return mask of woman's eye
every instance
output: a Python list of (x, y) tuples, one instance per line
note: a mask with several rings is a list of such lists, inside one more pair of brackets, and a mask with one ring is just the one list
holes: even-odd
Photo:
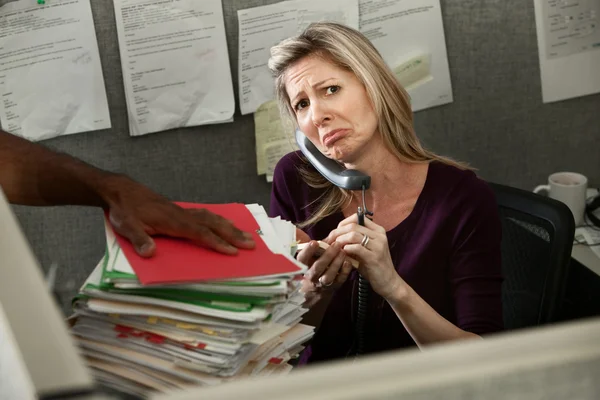
[(327, 94), (333, 94), (339, 91), (340, 87), (336, 85), (332, 85), (334, 86), (329, 86), (327, 89)]
[(308, 106), (308, 102), (306, 100), (302, 100), (298, 102), (295, 107), (296, 110), (300, 110), (305, 107)]

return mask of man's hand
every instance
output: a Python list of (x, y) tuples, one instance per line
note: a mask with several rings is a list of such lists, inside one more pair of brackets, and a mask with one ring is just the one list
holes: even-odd
[(185, 209), (180, 207), (142, 185), (124, 176), (115, 176), (106, 184), (103, 196), (109, 207), (110, 221), (116, 232), (129, 239), (140, 256), (149, 257), (155, 253), (155, 244), (151, 236), (156, 235), (164, 235), (187, 239), (201, 246), (207, 247), (226, 254), (236, 254), (238, 248), (252, 249), (255, 245), (250, 234), (242, 231), (235, 227), (232, 222), (220, 216), (203, 209)]
[(255, 244), (250, 234), (242, 232), (234, 226), (232, 222), (205, 210), (190, 210), (181, 208), (143, 185), (123, 175), (113, 173), (97, 168), (71, 156), (50, 150), (41, 145), (0, 130), (0, 186), (10, 203), (35, 206), (79, 205), (100, 207), (109, 211), (111, 222), (117, 232), (129, 239), (141, 256), (152, 256), (156, 250), (151, 235), (164, 235), (187, 239), (199, 245), (207, 247), (226, 254), (235, 254), (238, 248), (253, 248)]

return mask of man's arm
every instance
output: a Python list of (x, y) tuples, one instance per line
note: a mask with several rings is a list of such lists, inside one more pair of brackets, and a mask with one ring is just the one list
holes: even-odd
[(252, 248), (254, 244), (250, 234), (240, 231), (231, 222), (206, 210), (189, 210), (181, 208), (144, 186), (123, 175), (104, 171), (68, 155), (52, 151), (39, 144), (34, 143), (0, 130), (0, 184), (10, 203), (35, 206), (72, 205), (96, 206), (109, 210), (111, 222), (117, 232), (127, 237), (133, 244), (140, 255), (151, 256), (155, 250), (155, 245), (150, 236), (160, 234), (188, 239), (221, 252), (233, 254), (237, 252), (237, 248)]
[(0, 130), (0, 184), (10, 203), (38, 206), (61, 205), (86, 205), (106, 208), (110, 204), (106, 197), (110, 194), (112, 185), (122, 177), (96, 168), (70, 156), (51, 151), (41, 145), (39, 145)]

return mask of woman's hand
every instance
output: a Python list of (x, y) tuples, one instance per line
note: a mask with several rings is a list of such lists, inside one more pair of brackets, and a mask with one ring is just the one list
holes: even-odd
[(311, 241), (310, 244), (299, 253), (297, 259), (311, 268), (305, 274), (305, 279), (309, 281), (317, 287), (326, 288), (336, 288), (342, 285), (346, 281), (351, 269), (351, 263), (346, 259), (346, 255), (340, 244), (335, 244), (327, 249), (319, 256), (320, 247), (316, 241)]
[[(302, 284), (302, 291), (306, 296), (306, 301), (305, 306), (309, 308), (320, 300), (323, 291), (337, 288), (343, 284), (347, 279), (352, 267), (349, 261), (344, 259), (347, 257), (342, 249), (341, 245), (331, 246), (319, 256), (320, 248), (316, 241), (311, 241), (308, 246), (298, 253), (297, 259), (309, 267), (309, 269), (305, 274)], [(300, 242), (305, 234), (301, 231), (297, 230), (297, 237)]]
[(360, 261), (359, 273), (367, 279), (374, 291), (386, 299), (393, 295), (397, 296), (399, 290), (406, 290), (406, 284), (398, 274), (395, 269), (390, 256), (386, 232), (384, 228), (365, 217), (365, 226), (358, 225), (357, 215), (355, 214), (340, 222), (336, 229), (332, 231), (324, 241), (333, 246), (340, 245), (344, 252)]

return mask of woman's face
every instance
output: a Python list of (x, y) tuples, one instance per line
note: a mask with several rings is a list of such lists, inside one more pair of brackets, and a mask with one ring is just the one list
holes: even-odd
[(328, 157), (343, 163), (355, 163), (368, 147), (374, 144), (372, 140), (377, 130), (377, 117), (364, 86), (352, 72), (340, 68), (322, 57), (310, 56), (302, 59), (289, 67), (284, 78), (285, 87), (300, 129), (319, 150)]

